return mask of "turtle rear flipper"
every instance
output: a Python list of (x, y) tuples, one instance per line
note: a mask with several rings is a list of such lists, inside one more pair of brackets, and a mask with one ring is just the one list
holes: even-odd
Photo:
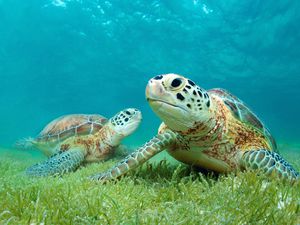
[(281, 177), (292, 180), (297, 179), (299, 179), (300, 176), (298, 172), (281, 156), (277, 153), (272, 151), (264, 150), (266, 149), (262, 149), (260, 150), (253, 150), (247, 151), (243, 154), (241, 159), (242, 161), (242, 166), (246, 168), (247, 169), (257, 169), (261, 170), (268, 175), (273, 173), (277, 174)]
[(80, 148), (73, 148), (75, 149), (71, 149), (66, 152), (58, 153), (53, 156), (47, 160), (43, 162), (34, 165), (30, 167), (26, 170), (26, 174), (30, 176), (41, 176), (58, 175), (73, 171), (83, 162), (84, 158), (84, 151)]

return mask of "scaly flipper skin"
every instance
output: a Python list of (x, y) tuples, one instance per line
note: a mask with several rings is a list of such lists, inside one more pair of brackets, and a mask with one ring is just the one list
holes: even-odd
[(67, 173), (73, 171), (78, 168), (81, 163), (83, 162), (84, 158), (84, 150), (83, 150), (79, 148), (75, 148), (65, 152), (59, 153), (53, 156), (47, 160), (43, 162), (34, 165), (30, 167), (26, 170), (26, 174), (30, 176), (39, 176), (37, 177), (55, 175)]
[(275, 152), (262, 149), (260, 150), (254, 150), (246, 151), (243, 155), (241, 159), (242, 159), (242, 164), (245, 168), (254, 169), (259, 169), (261, 170), (268, 175), (274, 173), (278, 174), (279, 176), (290, 180), (299, 179), (299, 173), (284, 159), (279, 154)]
[(167, 131), (157, 135), (144, 145), (132, 153), (130, 154), (111, 169), (106, 172), (100, 173), (90, 177), (93, 180), (105, 182), (106, 181), (115, 179), (125, 174), (130, 170), (135, 168), (141, 165), (155, 155), (162, 151), (171, 144), (173, 144), (178, 139), (177, 134), (171, 131)]
[[(107, 173), (98, 174), (92, 178), (96, 180), (107, 180), (116, 178), (124, 174), (129, 170), (138, 166), (150, 158), (157, 153), (165, 149), (171, 156), (181, 162), (208, 170), (220, 173), (226, 173), (235, 171), (239, 168), (259, 168), (266, 171), (266, 173), (274, 173), (280, 176), (292, 179), (300, 177), (295, 170), (276, 153), (271, 152), (277, 152), (276, 143), (268, 129), (244, 102), (226, 90), (220, 89), (212, 89), (207, 91), (188, 78), (177, 74), (166, 74), (158, 75), (149, 80), (145, 90), (146, 98), (152, 110), (160, 119), (163, 122), (158, 131), (159, 135), (130, 155)], [(172, 135), (172, 141), (164, 143), (159, 140), (164, 134)]]
[(114, 156), (115, 148), (117, 148), (123, 139), (134, 132), (138, 127), (142, 119), (141, 111), (133, 108), (128, 108), (119, 112), (114, 116), (108, 120), (103, 116), (96, 114), (72, 114), (63, 116), (56, 119), (49, 123), (40, 133), (36, 138), (30, 138), (22, 140), (17, 143), (19, 147), (27, 149), (31, 147), (41, 150), (49, 159), (41, 163), (35, 165), (27, 169), (26, 174), (30, 176), (44, 176), (61, 174), (73, 171), (83, 163), (100, 162)]

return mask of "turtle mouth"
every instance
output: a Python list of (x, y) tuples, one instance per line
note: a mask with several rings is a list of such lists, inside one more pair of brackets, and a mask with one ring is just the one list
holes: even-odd
[(180, 109), (184, 111), (188, 111), (186, 109), (182, 107), (168, 102), (163, 100), (150, 98), (145, 99), (150, 103), (154, 103), (156, 102), (168, 105), (172, 107)]

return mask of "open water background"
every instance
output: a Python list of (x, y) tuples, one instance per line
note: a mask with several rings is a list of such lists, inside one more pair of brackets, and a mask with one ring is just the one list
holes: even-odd
[(28, 1), (0, 0), (0, 146), (10, 147), (19, 138), (36, 135), (48, 122), (59, 116), (70, 113), (99, 113), (109, 117), (125, 107), (135, 107), (142, 110), (144, 120), (139, 130), (127, 140), (129, 144), (140, 145), (156, 133), (159, 121), (145, 101), (144, 90), (148, 80), (155, 75), (172, 72), (187, 76), (204, 88), (222, 87), (227, 89), (247, 103), (250, 107), (267, 125), (278, 141), (299, 142), (300, 132), (300, 0), (254, 0), (250, 1), (242, 0), (212, 1), (188, 0), (112, 0), (108, 1), (94, 0), (32, 0)]

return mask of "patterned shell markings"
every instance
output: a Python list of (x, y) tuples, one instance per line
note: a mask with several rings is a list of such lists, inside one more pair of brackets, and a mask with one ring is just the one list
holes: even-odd
[(225, 104), (232, 112), (235, 117), (239, 120), (243, 122), (251, 125), (261, 131), (270, 141), (273, 148), (273, 150), (277, 150), (277, 145), (274, 138), (273, 138), (268, 129), (250, 109), (239, 99), (226, 90), (217, 88), (209, 90), (209, 93), (212, 93), (222, 98)]
[(37, 141), (46, 142), (57, 142), (62, 141), (74, 135), (80, 135), (93, 134), (101, 129), (108, 120), (101, 115), (97, 114), (85, 115), (87, 114), (69, 114), (71, 115), (66, 115), (58, 118), (50, 122), (40, 133), (36, 139)]

